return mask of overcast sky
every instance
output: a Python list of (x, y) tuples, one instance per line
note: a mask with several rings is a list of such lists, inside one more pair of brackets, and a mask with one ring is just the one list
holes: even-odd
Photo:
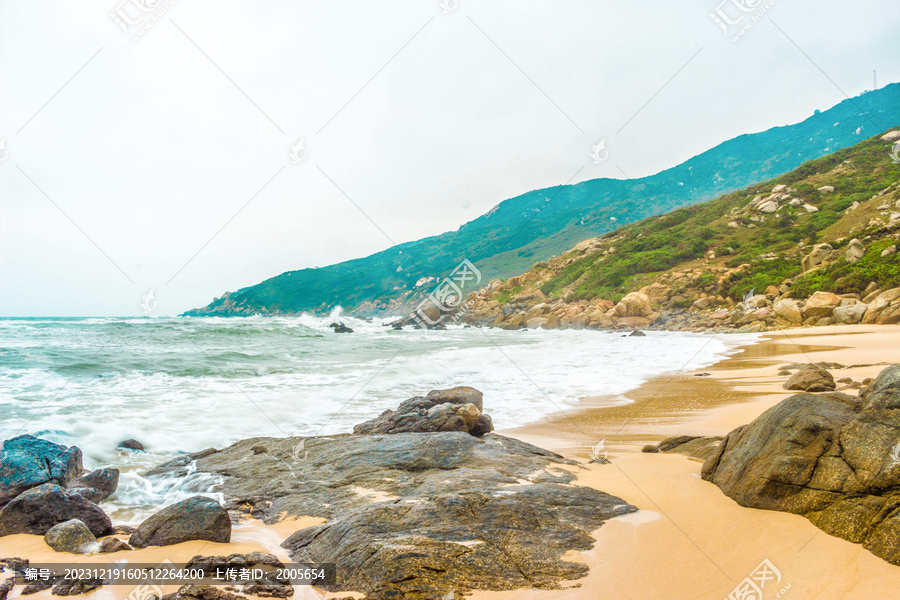
[[(759, 0), (732, 0), (750, 10), (712, 0), (630, 2), (597, 0), (476, 2), (469, 0), (368, 2), (192, 0), (85, 0), (63, 3), (40, 0), (1, 0), (0, 9), (0, 171), (0, 315), (141, 315), (140, 299), (153, 288), (158, 305), (155, 314), (172, 315), (287, 270), (323, 265), (367, 255), (398, 243), (455, 229), (503, 200), (536, 188), (599, 177), (640, 177), (670, 167), (739, 134), (795, 122), (873, 87), (873, 69), (880, 85), (900, 80), (900, 3), (894, 1), (779, 0), (754, 24), (751, 18), (765, 8)], [(594, 165), (590, 148), (605, 138), (610, 157)], [(734, 24), (727, 35), (709, 15), (718, 8)], [(730, 37), (751, 24), (737, 43)]]

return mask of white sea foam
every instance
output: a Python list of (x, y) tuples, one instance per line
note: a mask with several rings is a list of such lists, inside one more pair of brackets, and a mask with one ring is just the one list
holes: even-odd
[[(0, 320), (0, 440), (27, 432), (83, 449), (87, 467), (115, 466), (123, 470), (119, 490), (109, 505), (121, 520), (132, 521), (154, 509), (200, 492), (210, 492), (216, 481), (198, 473), (178, 480), (141, 477), (140, 473), (181, 453), (223, 446), (253, 436), (310, 435), (343, 432), (407, 398), (440, 388), (469, 384), (484, 392), (484, 405), (500, 430), (532, 422), (575, 408), (585, 396), (605, 396), (611, 404), (624, 401), (623, 394), (650, 378), (668, 372), (704, 368), (755, 339), (755, 335), (713, 336), (687, 333), (649, 332), (646, 337), (623, 337), (618, 333), (590, 331), (506, 331), (459, 327), (440, 332), (412, 330), (394, 331), (381, 322), (353, 319), (336, 312), (326, 317), (256, 318)], [(146, 454), (116, 450), (117, 443), (128, 438), (138, 439), (148, 448)], [(338, 319), (354, 329), (354, 334), (336, 334), (327, 326)]]

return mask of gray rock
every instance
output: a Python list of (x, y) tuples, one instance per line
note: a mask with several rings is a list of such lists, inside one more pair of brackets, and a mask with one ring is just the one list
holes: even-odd
[[(490, 433), (478, 438), (463, 432), (385, 434), (381, 435), (345, 435), (305, 438), (305, 461), (294, 461), (293, 450), (299, 438), (244, 440), (220, 452), (197, 461), (198, 470), (221, 475), (228, 507), (272, 523), (294, 514), (329, 518), (328, 523), (296, 532), (285, 543), (295, 561), (336, 562), (339, 580), (331, 591), (361, 591), (373, 598), (441, 598), (450, 589), (511, 589), (519, 587), (545, 587), (585, 575), (586, 566), (561, 559), (566, 551), (590, 548), (593, 543), (590, 533), (611, 517), (637, 510), (622, 500), (575, 484), (576, 475), (559, 467), (578, 463), (520, 441)], [(265, 445), (267, 453), (253, 454), (252, 447)]]
[(836, 323), (845, 324), (856, 324), (861, 322), (863, 317), (867, 310), (868, 306), (861, 303), (852, 305), (838, 307), (833, 310), (832, 317)]
[(140, 524), (131, 536), (129, 543), (133, 548), (144, 548), (150, 546), (165, 546), (193, 540), (204, 540), (223, 543), (229, 543), (231, 536), (231, 521), (227, 511), (214, 500), (199, 496), (195, 496), (167, 507), (153, 515)]
[(865, 254), (865, 247), (859, 239), (854, 238), (849, 242), (845, 252), (845, 258), (848, 263), (854, 264), (863, 258)]
[(63, 487), (82, 473), (82, 452), (76, 447), (67, 447), (28, 435), (23, 435), (4, 441), (0, 447), (0, 507), (23, 492), (45, 483), (54, 483)]
[(100, 507), (72, 490), (66, 490), (55, 484), (47, 483), (31, 489), (19, 495), (0, 510), (0, 537), (20, 533), (43, 535), (56, 525), (74, 519), (78, 519), (85, 523), (95, 537), (106, 535), (113, 529), (109, 518)]
[(140, 451), (146, 450), (142, 443), (136, 440), (132, 439), (128, 439), (123, 441), (118, 444), (118, 448)]
[(783, 387), (788, 390), (795, 390), (811, 392), (821, 392), (834, 390), (836, 386), (833, 376), (826, 370), (817, 364), (812, 363), (801, 366), (788, 380)]
[(0, 583), (0, 600), (6, 600), (10, 591), (13, 589), (15, 582), (15, 578), (10, 578)]
[(131, 550), (133, 549), (129, 544), (117, 538), (111, 536), (103, 538), (100, 542), (100, 547), (99, 552), (105, 554)]
[(863, 545), (873, 553), (891, 563), (900, 565), (900, 518), (896, 509), (900, 502), (900, 398), (900, 365), (888, 367), (865, 391), (862, 399), (840, 393), (814, 394), (803, 393), (792, 396), (767, 411), (753, 422), (729, 433), (717, 453), (704, 464), (701, 475), (743, 506), (785, 511), (803, 515), (827, 533)]
[(69, 489), (81, 490), (85, 488), (95, 490), (94, 496), (99, 495), (99, 499), (96, 500), (84, 493), (85, 497), (89, 497), (93, 502), (98, 503), (105, 500), (115, 492), (117, 488), (119, 477), (119, 470), (112, 468), (105, 468), (93, 471), (86, 474), (71, 482), (68, 486)]
[(809, 255), (803, 258), (801, 262), (801, 267), (804, 272), (808, 271), (822, 264), (831, 259), (834, 253), (834, 248), (829, 244), (828, 243), (815, 245)]
[(51, 527), (44, 536), (44, 541), (57, 552), (64, 552), (78, 554), (88, 554), (100, 549), (95, 537), (85, 523), (78, 519), (72, 519)]
[(396, 410), (388, 410), (376, 418), (354, 427), (354, 433), (364, 435), (419, 432), (461, 431), (476, 435), (482, 433), (489, 421), (481, 420), (483, 403), (481, 392), (470, 387), (463, 386), (445, 390), (434, 390), (424, 397), (415, 397), (401, 403)]

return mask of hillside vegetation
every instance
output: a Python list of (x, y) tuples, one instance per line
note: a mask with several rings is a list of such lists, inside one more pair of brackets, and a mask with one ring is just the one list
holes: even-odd
[[(789, 172), (803, 163), (859, 142), (868, 135), (900, 124), (900, 84), (894, 84), (847, 101), (796, 124), (735, 138), (668, 170), (649, 177), (630, 180), (599, 179), (534, 191), (505, 201), (486, 214), (460, 227), (457, 231), (402, 244), (373, 255), (322, 268), (291, 271), (220, 297), (205, 307), (189, 311), (185, 315), (295, 314), (306, 311), (323, 311), (339, 305), (362, 314), (393, 311), (412, 304), (432, 287), (431, 278), (443, 278), (465, 258), (478, 265), (485, 278), (508, 277), (524, 271), (533, 263), (563, 252), (582, 239), (603, 235), (618, 226), (716, 198), (722, 194)], [(619, 274), (585, 283), (584, 294), (611, 294), (620, 289), (634, 267), (627, 267)], [(690, 257), (702, 242), (693, 239), (678, 247), (678, 260)], [(670, 258), (647, 253), (645, 259), (653, 262), (640, 270), (664, 268)]]
[[(900, 165), (892, 159), (891, 149), (900, 139), (900, 130), (867, 139), (857, 145), (808, 162), (788, 174), (705, 203), (625, 226), (600, 238), (587, 239), (566, 254), (536, 263), (530, 271), (506, 281), (495, 281), (471, 298), (468, 321), (516, 328), (526, 326), (616, 326), (681, 325), (686, 327), (730, 325), (785, 326), (807, 322), (802, 300), (826, 292), (833, 307), (872, 303), (882, 292), (900, 287), (900, 258), (896, 246), (900, 231)], [(801, 301), (797, 306), (800, 321), (777, 322), (776, 304), (783, 300)], [(637, 297), (640, 308), (616, 308), (623, 302), (633, 304)], [(747, 315), (750, 305), (770, 312)], [(729, 309), (737, 307), (741, 313), (736, 319)], [(826, 311), (816, 310), (813, 315), (821, 319)], [(706, 318), (713, 311), (718, 319)]]

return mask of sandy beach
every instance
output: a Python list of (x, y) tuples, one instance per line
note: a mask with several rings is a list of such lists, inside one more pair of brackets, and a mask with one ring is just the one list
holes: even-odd
[[(742, 508), (711, 484), (700, 479), (701, 461), (680, 455), (641, 453), (642, 446), (675, 435), (723, 435), (754, 418), (790, 394), (780, 387), (786, 378), (777, 374), (779, 365), (794, 362), (825, 361), (857, 366), (835, 371), (835, 377), (850, 377), (856, 381), (877, 375), (886, 363), (900, 362), (897, 327), (891, 326), (848, 326), (769, 333), (731, 357), (700, 372), (692, 371), (689, 362), (682, 373), (653, 380), (626, 395), (632, 402), (611, 408), (597, 408), (600, 399), (586, 399), (582, 408), (527, 427), (499, 432), (558, 452), (585, 464), (572, 468), (581, 484), (618, 496), (641, 509), (638, 513), (610, 520), (593, 534), (597, 541), (591, 552), (572, 552), (567, 558), (589, 564), (590, 574), (558, 590), (520, 590), (508, 592), (475, 592), (472, 597), (481, 600), (530, 599), (724, 599), (766, 559), (780, 572), (780, 580), (768, 582), (763, 598), (818, 599), (888, 598), (900, 587), (900, 567), (892, 566), (855, 544), (824, 534), (803, 517), (785, 513)], [(196, 542), (110, 555), (66, 558), (86, 562), (126, 559), (134, 563), (162, 561), (185, 562), (192, 556), (266, 551), (288, 560), (279, 542), (292, 532), (323, 521), (305, 517), (267, 526), (256, 520), (235, 524), (232, 544)], [(38, 536), (18, 535), (0, 538), (0, 557), (26, 557), (36, 562), (61, 560)], [(603, 439), (611, 465), (586, 465), (592, 445)], [(128, 597), (131, 588), (107, 586), (83, 597), (111, 599)], [(298, 587), (293, 598), (323, 598), (318, 590)], [(344, 592), (323, 597), (344, 598), (352, 595)], [(18, 597), (22, 588), (17, 585), (10, 597)], [(34, 596), (51, 598), (49, 590)]]

